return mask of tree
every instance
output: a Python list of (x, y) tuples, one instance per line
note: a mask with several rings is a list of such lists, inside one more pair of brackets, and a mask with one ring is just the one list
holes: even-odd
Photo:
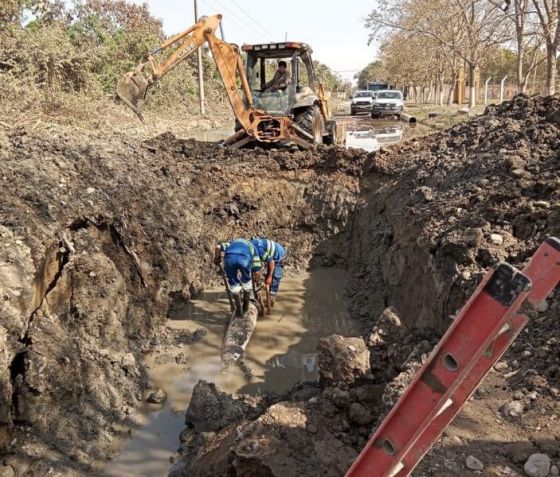
[(546, 78), (548, 94), (555, 94), (556, 90), (557, 61), (557, 57), (560, 41), (560, 2), (557, 0), (531, 0), (534, 6), (538, 17), (541, 29), (541, 33), (544, 38), (546, 46), (546, 55), (547, 71)]
[(406, 32), (411, 35), (435, 41), (440, 49), (440, 55), (457, 68), (457, 57), (467, 64), (469, 73), (469, 106), (474, 107), (476, 101), (475, 88), (475, 72), (488, 50), (507, 41), (512, 36), (509, 27), (511, 21), (497, 5), (488, 0), (382, 0), (377, 9), (373, 10), (366, 20), (366, 25), (371, 31), (370, 40), (382, 33)]
[[(530, 11), (531, 0), (514, 0), (514, 5), (513, 20), (515, 25), (516, 61), (516, 75), (518, 90), (519, 93), (525, 93), (528, 81), (530, 75), (542, 60), (539, 60), (541, 47), (541, 39), (533, 26), (535, 22), (534, 13)], [(507, 3), (506, 12), (509, 7)]]
[(357, 81), (359, 89), (367, 89), (367, 83), (377, 80), (384, 80), (386, 75), (384, 70), (383, 63), (378, 60), (368, 64), (365, 68), (364, 68), (357, 73), (354, 77)]

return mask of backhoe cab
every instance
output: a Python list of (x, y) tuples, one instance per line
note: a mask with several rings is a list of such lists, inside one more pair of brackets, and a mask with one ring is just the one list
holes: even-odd
[[(204, 44), (208, 44), (224, 84), (226, 92), (236, 118), (235, 134), (225, 140), (225, 144), (234, 147), (241, 147), (250, 143), (294, 143), (307, 150), (322, 142), (337, 143), (336, 123), (328, 120), (329, 110), (323, 86), (315, 81), (309, 46), (290, 42), (261, 45), (248, 45), (244, 47), (248, 60), (245, 68), (238, 46), (218, 38), (215, 34), (223, 15), (215, 15), (201, 18), (196, 24), (151, 51), (133, 70), (122, 77), (117, 84), (117, 96), (142, 119), (142, 110), (149, 88)], [(284, 57), (291, 66), (291, 79), (287, 87), (274, 91), (266, 91), (267, 77), (272, 77), (276, 68), (276, 61)], [(238, 79), (242, 91), (238, 87)]]
[[(248, 45), (243, 45), (242, 50), (247, 54), (246, 69), (246, 74), (253, 98), (255, 107), (265, 111), (273, 117), (278, 116), (288, 116), (292, 118), (297, 126), (313, 137), (313, 141), (318, 144), (322, 143), (333, 144), (337, 143), (337, 130), (335, 121), (329, 120), (330, 114), (328, 102), (322, 85), (315, 79), (313, 64), (311, 57), (312, 50), (307, 44), (296, 42), (281, 42), (275, 43)], [(290, 81), (285, 87), (281, 88), (268, 87), (281, 61), (287, 64)]]

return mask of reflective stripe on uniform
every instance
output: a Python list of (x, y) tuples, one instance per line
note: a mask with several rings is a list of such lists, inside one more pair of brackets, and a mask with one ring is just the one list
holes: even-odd
[(252, 267), (253, 270), (260, 270), (262, 267), (261, 260), (257, 251), (251, 242), (247, 240), (243, 239), (238, 240), (246, 244), (249, 248), (253, 258)]
[(274, 242), (272, 240), (266, 239), (267, 244), (267, 248), (266, 250), (264, 260), (273, 259), (276, 251), (276, 246)]
[(231, 292), (235, 294), (240, 293), (241, 289), (242, 291), (242, 286), (238, 284), (234, 285), (233, 286), (228, 284), (228, 287)]

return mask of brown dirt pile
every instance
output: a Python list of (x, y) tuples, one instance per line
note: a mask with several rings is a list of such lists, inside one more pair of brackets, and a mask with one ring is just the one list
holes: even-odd
[(358, 181), (369, 160), (368, 154), (327, 149), (314, 153), (271, 151), (237, 151), (165, 135), (144, 143), (116, 135), (106, 136), (96, 133), (44, 133), (18, 129), (0, 131), (0, 450), (0, 463), (34, 475), (46, 475), (50, 467), (70, 476), (70, 468), (88, 473), (93, 462), (106, 458), (112, 438), (119, 433), (118, 424), (135, 422), (136, 407), (145, 398), (146, 378), (140, 352), (153, 344), (152, 338), (165, 345), (197, 339), (163, 329), (169, 311), (182, 306), (205, 286), (219, 283), (208, 252), (216, 241), (241, 235), (268, 234), (289, 246), (293, 267), (305, 267), (317, 243), (341, 231), (358, 198)]
[[(427, 138), (411, 142), (376, 155), (372, 172), (361, 180), (362, 197), (346, 228), (333, 238), (318, 244), (314, 261), (321, 264), (346, 264), (351, 272), (348, 295), (353, 316), (363, 321), (365, 341), (369, 349), (371, 368), (358, 379), (332, 384), (326, 378), (314, 388), (314, 395), (286, 395), (257, 417), (250, 415), (201, 438), (196, 432), (187, 431), (182, 448), (187, 458), (175, 469), (178, 475), (204, 475), (204, 469), (215, 469), (211, 475), (343, 475), (349, 461), (355, 456), (382, 417), (400, 395), (437, 340), (478, 283), (487, 268), (504, 259), (520, 268), (547, 236), (560, 234), (560, 101), (557, 97), (545, 98), (518, 97), (498, 108), (490, 106), (484, 115)], [(558, 389), (560, 385), (560, 355), (558, 351), (560, 307), (553, 298), (495, 369), (414, 475), (522, 475), (524, 463), (532, 452), (545, 453), (554, 465), (560, 457), (560, 434)], [(483, 471), (466, 469), (466, 457), (471, 454), (483, 463)], [(514, 401), (519, 412), (513, 417), (503, 406)]]

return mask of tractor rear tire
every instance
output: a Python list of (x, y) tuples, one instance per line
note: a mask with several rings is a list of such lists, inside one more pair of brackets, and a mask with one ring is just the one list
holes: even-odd
[(312, 135), (316, 144), (323, 144), (323, 119), (319, 107), (315, 105), (300, 109), (295, 115), (295, 123), (306, 132)]

